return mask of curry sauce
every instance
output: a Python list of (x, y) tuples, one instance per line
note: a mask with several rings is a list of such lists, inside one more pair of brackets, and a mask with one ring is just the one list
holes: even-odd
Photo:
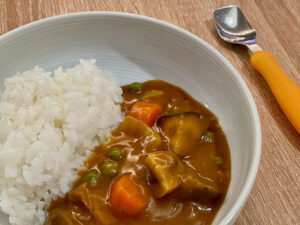
[[(183, 90), (164, 81), (152, 80), (136, 86), (128, 85), (123, 87), (123, 97), (122, 110), (125, 116), (124, 120), (117, 129), (112, 132), (110, 138), (103, 144), (95, 148), (91, 155), (85, 162), (86, 170), (79, 172), (79, 178), (74, 184), (72, 190), (63, 197), (52, 202), (48, 210), (49, 215), (45, 224), (50, 225), (68, 224), (101, 225), (146, 225), (211, 224), (225, 198), (230, 181), (231, 169), (230, 153), (226, 138), (215, 116), (205, 107), (196, 101)], [(147, 106), (158, 106), (160, 111), (153, 122), (136, 117), (133, 108), (140, 102)], [(129, 185), (133, 184), (134, 188), (126, 188), (116, 193), (115, 190), (124, 177)], [(123, 190), (129, 199), (119, 198)], [(134, 193), (126, 193), (132, 189)], [(132, 201), (135, 196), (139, 197)]]

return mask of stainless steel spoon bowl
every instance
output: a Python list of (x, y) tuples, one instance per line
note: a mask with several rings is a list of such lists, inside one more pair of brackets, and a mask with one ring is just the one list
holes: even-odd
[(226, 6), (228, 7), (221, 8), (214, 11), (214, 18), (217, 30), (221, 38), (226, 41), (235, 44), (239, 44), (246, 45), (252, 53), (263, 50), (257, 45), (256, 40), (256, 32), (254, 28), (250, 24), (243, 13), (239, 7), (235, 6)]
[(277, 63), (274, 57), (269, 53), (261, 49), (256, 42), (256, 31), (250, 24), (239, 7), (235, 6), (226, 6), (228, 7), (221, 8), (214, 11), (214, 18), (217, 30), (221, 38), (226, 41), (235, 44), (239, 44), (247, 46), (251, 53), (252, 54), (250, 60), (252, 65), (266, 80), (278, 102), (281, 108), (285, 114), (300, 135), (300, 89), (284, 72)]

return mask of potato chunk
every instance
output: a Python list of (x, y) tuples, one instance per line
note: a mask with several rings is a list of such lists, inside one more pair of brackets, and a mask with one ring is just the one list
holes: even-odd
[(161, 144), (161, 140), (160, 135), (156, 132), (150, 127), (148, 126), (143, 122), (131, 116), (126, 116), (123, 122), (118, 129), (119, 129), (119, 131), (123, 132), (133, 137), (140, 138), (144, 138), (144, 142), (148, 145), (145, 146), (150, 149), (158, 148)]
[(158, 199), (170, 193), (177, 188), (178, 188), (181, 183), (180, 176), (179, 178), (178, 174), (182, 169), (181, 163), (179, 159), (176, 157), (174, 157), (173, 153), (165, 151), (157, 151), (159, 152), (155, 152), (151, 153), (146, 157), (145, 162), (146, 165), (151, 171), (158, 182), (159, 183), (159, 187), (156, 194), (157, 194)]

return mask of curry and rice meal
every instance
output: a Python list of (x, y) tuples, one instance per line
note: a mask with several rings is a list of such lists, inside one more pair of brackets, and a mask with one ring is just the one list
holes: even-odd
[(95, 60), (81, 60), (79, 65), (69, 69), (58, 68), (51, 74), (38, 67), (6, 79), (1, 97), (0, 112), (0, 210), (9, 216), (9, 220), (12, 225), (119, 225), (144, 225), (211, 224), (226, 195), (230, 180), (230, 154), (226, 138), (215, 116), (206, 108), (192, 98), (183, 90), (164, 81), (153, 80), (142, 83), (135, 82), (121, 87), (109, 71), (100, 70), (95, 64)]

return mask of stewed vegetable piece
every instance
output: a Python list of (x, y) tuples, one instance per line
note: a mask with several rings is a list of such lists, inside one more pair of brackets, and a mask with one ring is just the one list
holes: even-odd
[(170, 148), (173, 152), (179, 156), (183, 157), (188, 155), (194, 146), (200, 141), (202, 134), (206, 131), (210, 124), (209, 120), (204, 116), (198, 113), (194, 112), (187, 112), (185, 113), (177, 114), (169, 116), (164, 116), (159, 119), (158, 124), (160, 125), (163, 132), (170, 140)]
[(141, 91), (142, 89), (143, 84), (138, 82), (134, 82), (133, 84), (132, 82), (129, 86), (131, 90), (131, 91), (136, 93)]
[(208, 179), (205, 179), (199, 176), (196, 171), (183, 162), (173, 153), (169, 151), (158, 151), (150, 153), (146, 158), (145, 161), (146, 166), (151, 170), (158, 182), (159, 186), (156, 190), (157, 196), (159, 198), (163, 197), (168, 194), (172, 192), (177, 190), (182, 199), (193, 198), (198, 199), (212, 199), (218, 197), (221, 193), (216, 183)]
[(123, 157), (122, 154), (122, 149), (118, 147), (113, 147), (113, 148), (109, 150), (108, 155), (109, 158), (113, 160), (119, 160)]
[(146, 207), (147, 203), (147, 199), (141, 188), (131, 179), (130, 174), (125, 174), (118, 180), (113, 184), (111, 190), (109, 200), (111, 206), (113, 211), (117, 214), (122, 216), (123, 215), (133, 216), (138, 214)]
[(151, 102), (151, 99), (155, 98), (162, 97), (162, 96), (164, 93), (163, 91), (154, 89), (154, 90), (149, 91), (144, 94), (141, 99), (143, 101), (147, 102)]
[(146, 148), (150, 149), (154, 149), (160, 146), (161, 144), (161, 136), (151, 128), (148, 126), (143, 122), (129, 115), (125, 117), (123, 122), (118, 129), (118, 131), (123, 132), (132, 137), (136, 138), (140, 138), (140, 139), (144, 144)]
[(215, 136), (213, 132), (209, 131), (208, 131), (204, 133), (202, 137), (202, 141), (207, 142), (214, 142), (215, 140)]
[(154, 123), (159, 114), (161, 114), (162, 110), (161, 106), (157, 104), (146, 102), (137, 102), (132, 106), (130, 110), (129, 115), (134, 117), (144, 122), (149, 126), (152, 126)]
[(84, 177), (83, 180), (84, 178), (84, 182), (85, 182), (89, 185), (93, 187), (97, 186), (99, 183), (100, 178), (100, 174), (95, 170), (90, 170), (92, 171), (88, 171)]
[(104, 175), (109, 176), (115, 176), (117, 174), (118, 170), (118, 163), (115, 161), (107, 159), (106, 158), (103, 162), (102, 169)]
[(168, 151), (158, 151), (150, 153), (145, 160), (145, 164), (150, 170), (158, 182), (158, 186), (156, 189), (155, 193), (158, 198), (161, 198), (170, 193), (180, 186), (182, 182), (181, 177), (180, 179), (180, 174), (183, 169), (182, 166), (181, 161), (170, 152)]

